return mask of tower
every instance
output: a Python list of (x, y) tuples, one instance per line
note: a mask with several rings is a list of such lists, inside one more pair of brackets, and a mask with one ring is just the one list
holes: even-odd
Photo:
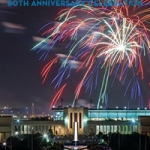
[(32, 103), (32, 117), (34, 117), (34, 103)]

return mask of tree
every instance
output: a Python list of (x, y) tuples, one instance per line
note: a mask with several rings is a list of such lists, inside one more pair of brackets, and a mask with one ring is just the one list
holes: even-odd
[(50, 128), (48, 131), (48, 135), (51, 140), (54, 136), (54, 134), (51, 127)]
[(99, 131), (99, 134), (98, 132), (97, 137), (100, 141), (101, 144), (102, 140), (103, 133)]

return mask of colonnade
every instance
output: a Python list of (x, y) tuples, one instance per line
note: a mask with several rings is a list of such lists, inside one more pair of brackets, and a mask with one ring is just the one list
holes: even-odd
[(114, 133), (112, 132), (118, 132), (122, 134), (131, 134), (133, 132), (137, 132), (137, 125), (96, 125), (96, 130), (95, 128), (96, 132), (94, 133), (98, 134), (100, 132), (107, 134), (110, 132)]
[(40, 125), (36, 124), (38, 125), (26, 124), (28, 125), (15, 125), (14, 127), (14, 131), (17, 131), (21, 134), (34, 134), (39, 132), (40, 133), (44, 133), (42, 134), (49, 132), (47, 131), (51, 128), (54, 134), (61, 135), (63, 134), (63, 129), (61, 128), (64, 128), (60, 125), (55, 126), (54, 124), (53, 126), (47, 125), (42, 125), (38, 124)]

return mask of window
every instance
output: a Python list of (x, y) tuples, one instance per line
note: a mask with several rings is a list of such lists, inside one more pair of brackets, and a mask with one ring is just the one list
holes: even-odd
[(70, 128), (72, 128), (72, 113), (70, 113)]
[(74, 113), (74, 122), (77, 122), (78, 118), (77, 120), (77, 113)]
[(79, 128), (82, 128), (82, 115), (83, 114), (79, 113)]

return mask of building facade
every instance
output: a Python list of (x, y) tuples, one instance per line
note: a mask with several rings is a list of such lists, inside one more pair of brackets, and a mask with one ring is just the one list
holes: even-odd
[[(111, 132), (119, 132), (122, 134), (130, 134), (133, 132), (146, 133), (150, 132), (149, 130), (150, 128), (150, 122), (145, 119), (146, 118), (149, 118), (150, 114), (150, 110), (148, 109), (138, 109), (134, 110), (122, 109), (112, 109), (108, 110), (100, 109), (89, 109), (85, 107), (67, 107), (63, 108), (53, 108), (53, 114), (51, 117), (46, 120), (31, 118), (13, 118), (13, 114), (12, 116), (5, 116), (1, 115), (0, 120), (0, 139), (1, 141), (10, 136), (10, 135), (21, 134), (34, 134), (39, 132), (43, 134), (47, 133), (49, 129), (53, 129), (52, 130), (55, 135), (66, 135), (73, 134), (74, 130), (74, 122), (78, 122), (78, 134), (97, 134), (100, 132), (104, 132), (102, 133), (107, 134)], [(146, 128), (143, 127), (146, 126)], [(144, 116), (145, 118), (143, 119)]]
[(12, 116), (0, 116), (0, 141), (4, 141), (4, 139), (8, 138), (11, 134), (13, 130), (13, 120)]

